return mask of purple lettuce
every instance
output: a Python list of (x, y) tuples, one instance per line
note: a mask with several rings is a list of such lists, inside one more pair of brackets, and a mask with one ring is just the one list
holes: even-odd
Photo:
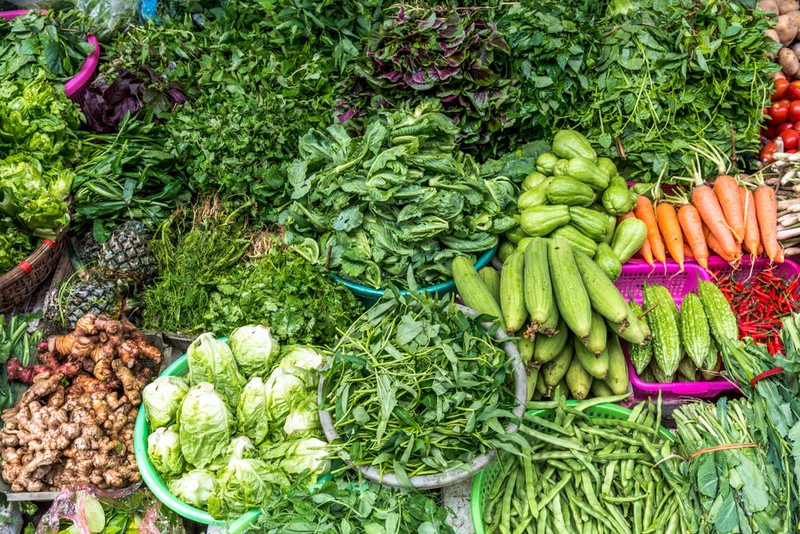
[(358, 131), (364, 117), (382, 106), (393, 108), (407, 102), (412, 106), (423, 100), (433, 98), (442, 102), (443, 111), (462, 129), (457, 139), (462, 148), (478, 148), (484, 153), (498, 152), (499, 137), (492, 134), (513, 124), (516, 99), (516, 91), (509, 77), (510, 48), (493, 24), (480, 19), (478, 11), (430, 10), (401, 8), (395, 17), (388, 19), (369, 41), (365, 55), (355, 68), (357, 76), (347, 89), (347, 97), (336, 102), (339, 121)]

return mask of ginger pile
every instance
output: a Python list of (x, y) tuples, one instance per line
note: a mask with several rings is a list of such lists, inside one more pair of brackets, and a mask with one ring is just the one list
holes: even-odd
[(0, 456), (2, 460), (2, 476), (14, 492), (50, 490), (76, 484), (89, 484), (102, 489), (126, 487), (139, 479), (133, 448), (133, 430), (143, 388), (157, 372), (161, 359), (161, 351), (146, 342), (144, 335), (128, 322), (87, 314), (79, 320), (73, 332), (41, 343), (38, 365), (24, 368), (16, 361), (8, 360), (9, 377), (31, 384), (16, 406), (2, 413), (4, 426), (0, 432)]

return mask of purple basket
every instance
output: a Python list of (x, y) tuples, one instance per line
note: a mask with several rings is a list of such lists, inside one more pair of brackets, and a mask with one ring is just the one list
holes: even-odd
[[(770, 259), (762, 257), (756, 258), (753, 264), (749, 256), (744, 256), (739, 266), (736, 270), (726, 261), (718, 256), (710, 256), (708, 261), (709, 271), (725, 274), (734, 273), (734, 278), (739, 282), (745, 282), (752, 276), (764, 270), (770, 266)], [(778, 277), (788, 280), (796, 276), (800, 275), (800, 265), (796, 262), (788, 258), (782, 263), (778, 263), (772, 264), (773, 273)]]
[[(84, 89), (89, 85), (96, 72), (100, 57), (100, 46), (95, 36), (89, 35), (86, 41), (94, 46), (93, 52), (87, 57), (78, 73), (73, 77), (66, 81), (65, 86), (65, 92), (67, 96), (75, 102), (79, 102), (85, 93)], [(9, 21), (19, 16), (27, 14), (32, 10), (25, 9), (0, 12), (0, 18)], [(45, 13), (45, 10), (39, 10), (40, 13)]]
[(630, 296), (636, 302), (641, 305), (643, 301), (643, 290), (645, 282), (652, 285), (661, 285), (668, 288), (676, 303), (680, 307), (684, 295), (695, 290), (698, 284), (698, 279), (706, 281), (712, 279), (708, 272), (697, 264), (685, 264), (683, 273), (680, 272), (680, 265), (669, 260), (666, 264), (657, 263), (653, 267), (642, 261), (632, 261), (622, 265), (622, 275), (615, 281), (615, 285), (626, 298)]
[[(614, 283), (626, 297), (630, 294), (638, 304), (642, 304), (644, 283), (662, 285), (668, 288), (676, 303), (680, 307), (684, 295), (694, 291), (698, 285), (698, 280), (711, 280), (710, 274), (697, 264), (686, 263), (682, 274), (677, 263), (669, 261), (665, 264), (656, 263), (654, 268), (643, 261), (634, 261), (622, 265), (622, 276)], [(735, 385), (722, 376), (712, 381), (656, 383), (645, 382), (637, 374), (628, 356), (627, 343), (622, 343), (628, 363), (629, 374), (634, 400), (639, 401), (657, 397), (660, 391), (663, 401), (674, 401), (681, 397), (707, 398), (716, 396), (727, 390), (736, 389)]]

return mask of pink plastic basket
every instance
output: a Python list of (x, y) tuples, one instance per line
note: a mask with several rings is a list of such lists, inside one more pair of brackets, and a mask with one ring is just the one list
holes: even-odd
[[(86, 41), (94, 46), (94, 50), (83, 63), (79, 72), (65, 83), (65, 94), (74, 101), (79, 102), (85, 93), (84, 89), (88, 86), (95, 74), (100, 58), (100, 46), (95, 36), (89, 35)], [(32, 10), (13, 10), (11, 11), (0, 12), (0, 18), (8, 21), (28, 13)], [(41, 13), (46, 13), (42, 9)]]
[[(751, 276), (756, 274), (770, 266), (770, 259), (761, 257), (757, 258), (751, 268), (751, 260), (748, 256), (744, 256), (738, 269), (734, 269), (727, 261), (718, 256), (710, 256), (708, 261), (709, 271), (725, 274), (734, 273), (734, 278), (740, 282), (746, 282)], [(776, 276), (787, 280), (800, 275), (800, 265), (796, 262), (787, 258), (783, 263), (779, 263), (772, 264), (773, 272)]]
[[(665, 264), (657, 263), (652, 267), (643, 261), (633, 261), (623, 265), (621, 277), (614, 283), (627, 298), (629, 293), (638, 304), (642, 305), (642, 294), (644, 283), (662, 285), (668, 288), (678, 306), (682, 304), (683, 296), (695, 290), (698, 285), (698, 280), (711, 280), (709, 272), (696, 264), (686, 263), (684, 273), (680, 273), (680, 266), (676, 263), (669, 261)], [(723, 377), (711, 381), (691, 382), (653, 383), (643, 381), (636, 373), (627, 352), (627, 345), (623, 343), (628, 364), (629, 374), (634, 400), (638, 402), (651, 397), (656, 398), (660, 391), (663, 401), (674, 401), (682, 397), (705, 398), (716, 396), (727, 390), (735, 389), (736, 386)]]
[(652, 267), (643, 261), (631, 261), (623, 265), (621, 277), (615, 281), (615, 285), (626, 298), (630, 297), (641, 306), (643, 299), (643, 290), (645, 282), (652, 285), (661, 285), (668, 288), (679, 307), (685, 294), (694, 291), (698, 284), (698, 280), (710, 280), (711, 278), (708, 272), (697, 264), (685, 264), (684, 272), (680, 274), (680, 266), (676, 263), (669, 261), (665, 264), (657, 263)]

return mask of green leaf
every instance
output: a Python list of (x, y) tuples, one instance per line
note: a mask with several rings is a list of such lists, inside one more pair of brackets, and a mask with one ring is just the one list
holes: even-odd
[(717, 494), (718, 486), (718, 478), (715, 466), (714, 455), (709, 454), (700, 456), (694, 461), (698, 462), (697, 473), (696, 472), (698, 492), (709, 497), (713, 497)]

